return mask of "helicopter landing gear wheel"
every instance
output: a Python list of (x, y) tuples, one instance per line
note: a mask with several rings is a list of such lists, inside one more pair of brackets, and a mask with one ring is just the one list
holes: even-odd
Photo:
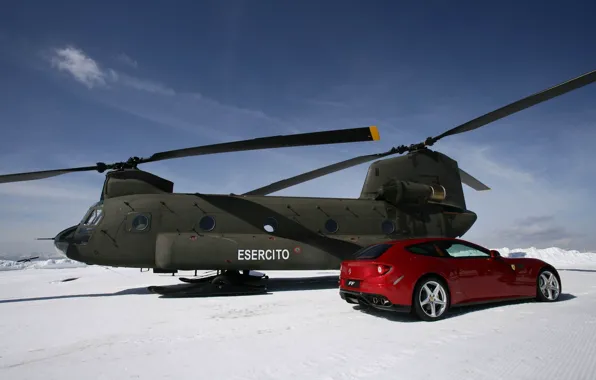
[(221, 274), (212, 279), (211, 284), (215, 285), (221, 289), (222, 287), (233, 284), (230, 278), (230, 277), (224, 274)]
[(263, 279), (267, 279), (266, 277), (254, 276), (250, 274), (250, 270), (244, 270), (240, 271), (232, 270), (221, 270), (223, 271), (218, 271), (218, 273), (210, 282), (220, 288), (231, 285), (240, 286), (248, 286), (255, 285), (260, 286)]

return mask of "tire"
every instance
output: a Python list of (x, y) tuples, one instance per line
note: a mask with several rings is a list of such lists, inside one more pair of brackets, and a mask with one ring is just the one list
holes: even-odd
[(213, 285), (215, 285), (221, 288), (224, 286), (230, 285), (232, 284), (231, 279), (224, 275), (220, 275), (218, 276), (217, 276), (211, 281)]
[(560, 277), (558, 273), (555, 269), (546, 267), (540, 270), (536, 280), (536, 297), (537, 301), (542, 302), (556, 302), (559, 298), (561, 294), (562, 290), (562, 285)]
[[(445, 281), (438, 277), (434, 276), (430, 277), (427, 277), (419, 281), (415, 287), (412, 301), (413, 303), (413, 312), (418, 318), (424, 321), (436, 321), (444, 318), (449, 309), (450, 303), (450, 296), (448, 287), (445, 282)], [(434, 293), (430, 298), (429, 292)]]

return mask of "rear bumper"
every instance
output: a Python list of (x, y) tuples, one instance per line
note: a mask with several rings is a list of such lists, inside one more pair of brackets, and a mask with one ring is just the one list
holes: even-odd
[(378, 294), (362, 292), (351, 291), (340, 289), (340, 297), (347, 302), (353, 304), (358, 304), (375, 308), (375, 309), (408, 313), (411, 311), (411, 306), (395, 304), (391, 303), (388, 298), (382, 295)]

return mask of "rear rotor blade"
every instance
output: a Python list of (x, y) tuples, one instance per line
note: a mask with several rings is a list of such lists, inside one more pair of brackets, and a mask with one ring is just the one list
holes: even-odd
[(467, 185), (473, 189), (479, 191), (490, 190), (490, 188), (471, 175), (460, 168), (459, 171), (461, 182)]
[[(257, 195), (262, 196), (270, 194), (296, 185), (305, 182), (339, 171), (364, 163), (376, 160), (394, 154), (401, 153), (393, 149), (387, 152), (379, 154), (374, 154), (357, 157), (330, 165), (289, 178), (275, 182), (271, 184), (251, 191), (242, 195)], [(459, 169), (461, 182), (478, 191), (490, 190), (490, 188), (462, 169)]]
[[(276, 182), (249, 192), (243, 195), (265, 195), (335, 172), (354, 166), (390, 155), (403, 153), (422, 149), (433, 144), (444, 137), (470, 131), (545, 101), (590, 84), (596, 81), (596, 70), (522, 99), (449, 130), (434, 138), (428, 138), (424, 143), (413, 144), (409, 146), (401, 145), (385, 153), (357, 157)], [(477, 190), (489, 190), (490, 188), (466, 172), (460, 169), (460, 178), (463, 183)]]
[(432, 139), (433, 143), (445, 137), (473, 130), (530, 107), (590, 84), (596, 81), (596, 70), (595, 70), (568, 81), (529, 96), (491, 112), (451, 129)]
[(5, 183), (26, 181), (42, 179), (53, 177), (69, 173), (78, 172), (99, 170), (97, 164), (96, 166), (80, 167), (76, 168), (62, 169), (41, 171), (21, 173), (12, 174), (4, 175), (0, 175), (0, 183)]
[(385, 153), (366, 155), (357, 157), (330, 165), (311, 171), (289, 178), (275, 182), (271, 184), (251, 191), (243, 194), (244, 195), (267, 195), (296, 185), (305, 182), (339, 171), (364, 163), (380, 159), (386, 156), (399, 153), (393, 149)]
[(354, 142), (373, 141), (379, 140), (380, 136), (376, 126), (371, 127), (325, 131), (288, 135), (281, 135), (210, 145), (188, 148), (157, 153), (146, 159), (141, 159), (138, 163), (152, 162), (169, 159), (211, 154), (275, 148), (305, 146), (346, 143)]

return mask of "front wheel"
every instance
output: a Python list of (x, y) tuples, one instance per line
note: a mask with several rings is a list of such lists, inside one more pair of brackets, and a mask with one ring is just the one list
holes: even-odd
[(546, 268), (541, 270), (538, 276), (537, 281), (537, 300), (541, 302), (552, 302), (557, 301), (560, 295), (562, 287), (560, 279), (556, 272), (556, 271)]
[(413, 301), (414, 312), (419, 319), (426, 321), (433, 321), (441, 319), (445, 316), (449, 306), (449, 293), (447, 287), (442, 280), (434, 277), (431, 277), (419, 282), (415, 287)]

